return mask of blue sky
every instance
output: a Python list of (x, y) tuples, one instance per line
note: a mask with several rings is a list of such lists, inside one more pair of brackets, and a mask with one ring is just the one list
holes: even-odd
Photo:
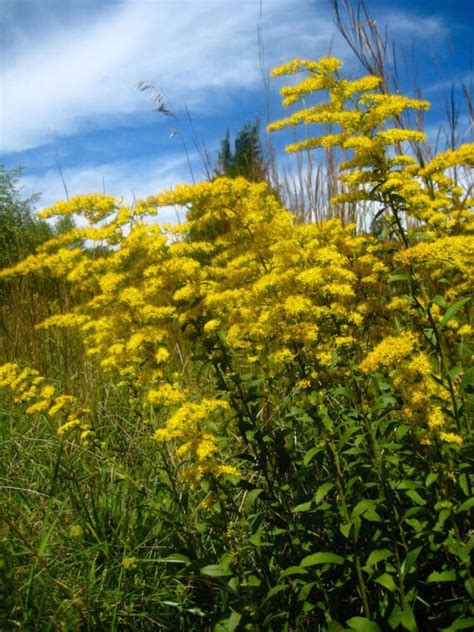
[[(258, 115), (264, 125), (267, 121), (267, 95), (271, 120), (281, 116), (278, 93), (281, 82), (272, 80), (266, 97), (256, 30), (260, 28), (265, 70), (298, 55), (314, 59), (331, 51), (345, 60), (348, 73), (357, 73), (355, 60), (333, 25), (334, 16), (329, 0), (223, 0), (0, 0), (0, 163), (9, 168), (22, 164), (24, 193), (42, 192), (39, 208), (65, 196), (56, 163), (60, 163), (70, 195), (102, 190), (127, 199), (149, 195), (191, 177), (183, 146), (187, 146), (196, 179), (203, 178), (202, 161), (195, 150), (185, 108), (191, 113), (196, 135), (214, 156), (228, 127), (232, 134)], [(386, 25), (395, 41), (404, 43), (408, 53), (415, 42), (417, 63), (417, 80), (434, 106), (428, 123), (434, 130), (452, 80), (469, 80), (473, 10), (468, 0), (368, 0), (368, 5), (382, 30)], [(142, 80), (149, 81), (167, 95), (178, 120), (154, 112), (149, 92), (137, 92), (136, 83)], [(178, 129), (177, 135), (170, 139), (172, 129)], [(282, 141), (274, 139), (279, 148)]]

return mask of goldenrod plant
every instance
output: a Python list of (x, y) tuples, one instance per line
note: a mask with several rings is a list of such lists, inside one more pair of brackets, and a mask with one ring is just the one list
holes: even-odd
[[(0, 368), (0, 381), (7, 398), (2, 408), (4, 447), (2, 478), (9, 502), (2, 511), (0, 528), (4, 601), (1, 623), (33, 629), (188, 630), (333, 630), (462, 630), (474, 624), (471, 553), (473, 384), (472, 347), (473, 214), (470, 194), (451, 177), (453, 167), (473, 167), (474, 146), (466, 144), (421, 164), (410, 146), (424, 140), (422, 131), (397, 128), (396, 119), (407, 109), (428, 109), (428, 102), (376, 91), (380, 80), (375, 75), (349, 80), (341, 74), (342, 61), (329, 56), (318, 61), (294, 60), (272, 71), (273, 76), (303, 74), (303, 80), (281, 89), (284, 106), (306, 102), (304, 108), (269, 126), (271, 132), (290, 126), (329, 123), (338, 130), (290, 144), (288, 152), (327, 146), (341, 151), (340, 188), (331, 205), (365, 202), (382, 229), (375, 231), (334, 219), (305, 224), (283, 207), (265, 182), (257, 183), (236, 177), (177, 187), (128, 206), (115, 197), (100, 195), (77, 196), (41, 212), (43, 218), (81, 217), (80, 226), (44, 242), (33, 254), (0, 272), (0, 279), (30, 276), (58, 279), (67, 289), (69, 303), (36, 323), (37, 330), (72, 330), (83, 346), (69, 392), (56, 374), (54, 384), (29, 367), (11, 361)], [(187, 210), (181, 225), (162, 225), (153, 218), (171, 204)], [(321, 91), (328, 97), (307, 105)], [(98, 381), (84, 380), (91, 370)]]

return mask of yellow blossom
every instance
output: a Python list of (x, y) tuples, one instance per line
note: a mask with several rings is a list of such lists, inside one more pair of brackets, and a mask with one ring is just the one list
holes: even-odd
[(397, 365), (401, 360), (406, 358), (413, 350), (415, 346), (416, 339), (412, 332), (407, 331), (397, 336), (390, 336), (386, 338), (371, 352), (367, 356), (359, 366), (362, 372), (369, 373), (378, 369), (379, 367), (390, 368)]

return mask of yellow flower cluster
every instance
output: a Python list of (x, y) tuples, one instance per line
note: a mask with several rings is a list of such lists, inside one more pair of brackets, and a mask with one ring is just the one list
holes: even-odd
[(447, 395), (440, 386), (439, 376), (435, 376), (433, 367), (427, 355), (422, 352), (415, 353), (417, 342), (416, 338), (412, 332), (406, 331), (397, 336), (389, 336), (380, 342), (366, 357), (360, 364), (360, 368), (363, 373), (368, 374), (378, 370), (386, 371), (394, 388), (403, 401), (401, 412), (404, 419), (410, 422), (420, 424), (429, 431), (423, 440), (427, 442), (431, 438), (437, 438), (445, 442), (462, 444), (462, 437), (455, 433), (444, 431), (450, 426), (450, 422), (443, 413), (440, 407), (433, 402), (447, 399)]
[[(97, 358), (102, 368), (118, 376), (120, 383), (131, 383), (155, 407), (179, 407), (173, 419), (157, 437), (172, 439), (180, 456), (196, 461), (202, 472), (224, 473), (215, 453), (214, 439), (208, 428), (203, 435), (195, 422), (189, 424), (196, 437), (176, 431), (169, 435), (173, 423), (195, 418), (197, 409), (192, 397), (193, 388), (186, 390), (170, 375), (183, 365), (182, 337), (191, 340), (206, 338), (211, 348), (222, 345), (239, 353), (241, 363), (256, 365), (274, 375), (282, 374), (302, 355), (311, 379), (338, 362), (337, 358), (358, 341), (357, 330), (369, 316), (371, 307), (358, 301), (358, 287), (381, 287), (384, 269), (375, 270), (376, 258), (365, 251), (370, 239), (356, 235), (354, 228), (333, 220), (322, 226), (296, 224), (292, 215), (281, 206), (266, 184), (224, 178), (212, 182), (180, 187), (138, 203), (132, 216), (118, 210), (108, 226), (113, 239), (105, 249), (102, 235), (95, 235), (101, 250), (92, 257), (89, 249), (79, 249), (67, 267), (61, 257), (69, 252), (72, 238), (77, 239), (77, 229), (59, 245), (48, 245), (5, 274), (41, 273), (63, 276), (71, 283), (78, 299), (72, 311), (47, 318), (39, 327), (64, 326), (77, 328), (83, 337), (88, 354)], [(188, 208), (187, 221), (176, 228), (146, 223), (139, 213), (149, 214), (171, 204)], [(71, 209), (65, 203), (57, 209), (68, 214)], [(71, 200), (71, 208), (76, 212), (79, 201)]]
[(360, 369), (365, 373), (369, 373), (374, 371), (381, 367), (390, 369), (396, 367), (402, 361), (409, 357), (415, 347), (416, 339), (413, 333), (407, 331), (395, 336), (390, 336), (386, 338), (376, 346), (374, 350), (364, 359), (360, 365)]
[(209, 474), (216, 478), (223, 475), (239, 476), (238, 470), (232, 466), (220, 464), (216, 458), (216, 453), (218, 449), (216, 438), (208, 429), (211, 420), (215, 421), (220, 415), (229, 410), (229, 404), (223, 400), (208, 399), (204, 398), (199, 402), (186, 401), (169, 417), (164, 427), (155, 431), (154, 438), (158, 441), (176, 441), (179, 445), (176, 452), (178, 457), (187, 457), (191, 459), (191, 464), (185, 471), (183, 478), (197, 484), (204, 476)]
[(75, 397), (67, 395), (58, 395), (54, 386), (46, 383), (45, 378), (39, 375), (38, 371), (27, 367), (22, 369), (15, 363), (8, 363), (0, 366), (0, 388), (7, 388), (13, 393), (13, 402), (26, 405), (26, 413), (31, 415), (42, 413), (57, 423), (57, 434), (62, 435), (73, 428), (78, 428), (81, 442), (86, 444), (92, 432), (90, 424), (87, 419), (90, 415), (90, 409), (79, 407)]
[[(0, 277), (34, 273), (66, 279), (73, 295), (71, 311), (47, 317), (38, 327), (75, 327), (81, 333), (87, 353), (121, 385), (131, 384), (146, 406), (153, 406), (164, 421), (155, 433), (155, 440), (168, 443), (186, 466), (186, 477), (196, 481), (205, 476), (238, 475), (220, 454), (225, 435), (231, 436), (241, 411), (233, 410), (246, 397), (240, 392), (235, 400), (222, 395), (230, 383), (237, 388), (239, 371), (279, 384), (279, 395), (286, 398), (295, 388), (314, 392), (352, 381), (357, 365), (365, 377), (380, 370), (386, 373), (401, 402), (402, 415), (426, 429), (428, 436), (459, 444), (444, 411), (448, 409), (437, 349), (422, 340), (444, 316), (440, 306), (468, 296), (472, 288), (473, 219), (466, 198), (445, 171), (459, 164), (470, 165), (470, 145), (432, 160), (422, 167), (414, 157), (399, 152), (402, 143), (419, 142), (425, 137), (419, 130), (403, 130), (388, 123), (406, 109), (426, 109), (427, 103), (399, 96), (374, 93), (380, 81), (372, 76), (350, 81), (339, 77), (340, 62), (332, 57), (315, 62), (296, 60), (273, 71), (275, 76), (307, 72), (310, 77), (282, 91), (287, 105), (316, 90), (328, 90), (329, 102), (306, 108), (273, 125), (271, 129), (309, 123), (338, 125), (338, 132), (297, 143), (291, 149), (337, 146), (349, 154), (341, 176), (347, 190), (335, 201), (364, 200), (392, 210), (405, 240), (357, 233), (355, 227), (332, 219), (318, 225), (297, 223), (266, 184), (226, 178), (192, 185), (183, 185), (136, 203), (132, 210), (112, 196), (82, 196), (56, 204), (43, 214), (49, 217), (80, 214), (88, 223), (42, 245), (37, 252), (11, 268), (0, 271)], [(87, 432), (86, 413), (74, 416), (76, 402), (52, 392), (37, 374), (9, 367), (0, 376), (31, 411), (62, 417), (61, 432), (74, 425)], [(446, 325), (441, 360), (454, 366), (465, 350), (472, 324), (468, 306)], [(161, 226), (148, 220), (162, 209), (173, 205), (186, 210), (186, 220), (178, 226)], [(189, 371), (189, 364), (201, 362), (218, 376), (214, 390)]]
[(306, 60), (295, 60), (272, 71), (273, 76), (305, 71), (309, 75), (298, 84), (282, 88), (283, 105), (288, 106), (307, 96), (325, 90), (330, 98), (325, 102), (300, 110), (283, 119), (270, 124), (267, 129), (273, 131), (300, 125), (321, 124), (337, 125), (340, 129), (318, 136), (312, 136), (288, 145), (285, 150), (292, 152), (306, 151), (315, 148), (328, 148), (339, 147), (349, 155), (347, 160), (340, 165), (340, 181), (350, 189), (335, 196), (333, 201), (338, 203), (364, 201), (378, 202), (394, 214), (402, 212), (408, 216), (425, 223), (428, 237), (473, 231), (472, 202), (446, 171), (458, 166), (471, 167), (474, 163), (474, 144), (467, 144), (437, 155), (426, 166), (410, 155), (393, 156), (392, 146), (401, 147), (402, 143), (416, 144), (424, 141), (426, 137), (423, 131), (399, 128), (400, 115), (407, 110), (425, 110), (429, 108), (429, 102), (397, 95), (375, 92), (380, 83), (380, 78), (369, 76), (350, 81), (339, 76), (338, 71), (342, 64), (333, 58), (311, 63)]
[(76, 215), (83, 216), (90, 221), (95, 223), (105, 219), (117, 211), (119, 201), (117, 198), (100, 194), (90, 194), (88, 195), (75, 196), (68, 201), (63, 201), (59, 202), (39, 213), (38, 216), (43, 219), (58, 216), (69, 216)]

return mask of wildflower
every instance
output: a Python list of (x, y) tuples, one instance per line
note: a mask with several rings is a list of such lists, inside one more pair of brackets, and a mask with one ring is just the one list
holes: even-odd
[(440, 432), (439, 435), (439, 439), (442, 441), (449, 443), (455, 444), (460, 446), (463, 445), (463, 441), (462, 437), (457, 434), (449, 432)]
[(397, 336), (390, 336), (386, 338), (371, 352), (367, 356), (359, 366), (362, 372), (367, 373), (373, 372), (380, 367), (389, 368), (395, 366), (412, 352), (416, 343), (416, 339), (413, 333), (407, 331)]
[(204, 331), (208, 334), (210, 334), (216, 332), (219, 328), (221, 324), (219, 320), (217, 319), (210, 319), (204, 326)]
[(122, 567), (126, 570), (132, 570), (137, 567), (137, 559), (134, 557), (128, 557), (123, 559), (122, 563)]
[(82, 538), (83, 534), (83, 529), (80, 525), (76, 524), (72, 525), (71, 525), (69, 529), (69, 533), (70, 537), (75, 538)]
[(67, 431), (73, 428), (82, 426), (81, 425), (81, 420), (77, 418), (72, 418), (67, 421), (67, 422), (63, 424), (58, 428), (57, 433), (60, 436), (64, 435)]
[(445, 419), (443, 413), (439, 407), (433, 407), (428, 416), (428, 427), (432, 430), (437, 429), (445, 424)]

